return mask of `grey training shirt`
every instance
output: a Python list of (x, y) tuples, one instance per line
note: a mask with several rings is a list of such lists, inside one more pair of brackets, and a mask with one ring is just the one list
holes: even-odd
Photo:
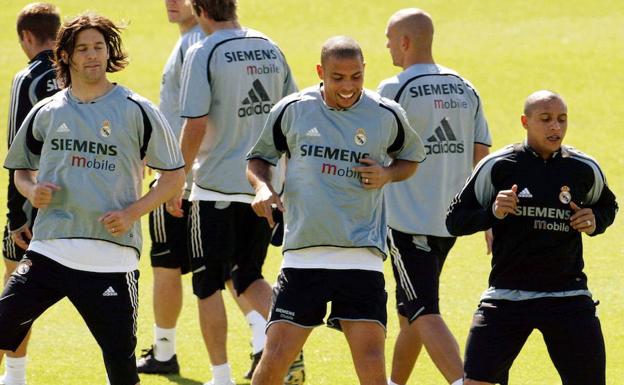
[(320, 246), (332, 246), (348, 248), (366, 247), (376, 249), (380, 255), (386, 253), (386, 223), (382, 189), (366, 190), (362, 187), (359, 174), (352, 168), (362, 165), (360, 159), (369, 158), (385, 165), (391, 158), (419, 162), (424, 159), (424, 150), (420, 138), (411, 128), (401, 108), (397, 103), (381, 97), (375, 92), (364, 90), (362, 96), (350, 109), (336, 110), (325, 104), (318, 86), (309, 88), (285, 98), (273, 108), (260, 138), (248, 155), (248, 159), (259, 158), (275, 165), (281, 154), (285, 152), (289, 156), (283, 198), (285, 209), (285, 224), (284, 251)]
[(201, 144), (194, 167), (194, 186), (191, 195), (193, 201), (196, 189), (223, 195), (244, 195), (249, 203), (255, 194), (247, 181), (245, 155), (258, 138), (269, 112), (275, 103), (284, 96), (296, 91), (296, 86), (284, 56), (276, 45), (264, 35), (251, 29), (226, 29), (217, 31), (189, 49), (183, 68), (181, 99), (182, 116), (186, 118), (196, 118), (208, 115), (212, 124), (209, 128)]
[(151, 102), (121, 86), (115, 85), (108, 93), (88, 103), (79, 102), (67, 88), (35, 105), (23, 123), (9, 150), (4, 166), (10, 169), (25, 169), (38, 170), (38, 181), (51, 182), (61, 187), (59, 191), (54, 192), (52, 200), (48, 207), (40, 209), (34, 223), (33, 240), (76, 238), (101, 240), (141, 250), (141, 232), (139, 220), (123, 237), (113, 237), (97, 219), (106, 212), (123, 209), (141, 197), (143, 158), (149, 167), (160, 170), (174, 170), (184, 167), (177, 140), (163, 116)]
[(423, 140), (426, 152), (427, 160), (421, 164), (415, 176), (407, 180), (389, 185), (386, 191), (386, 199), (389, 227), (405, 233), (450, 237), (445, 225), (446, 211), (455, 194), (461, 190), (473, 167), (474, 143), (491, 146), (491, 140), (481, 101), (476, 91), (469, 82), (461, 77), (454, 71), (436, 64), (417, 64), (409, 67), (398, 75), (382, 82), (379, 87), (380, 94), (397, 102), (406, 110), (410, 123)]

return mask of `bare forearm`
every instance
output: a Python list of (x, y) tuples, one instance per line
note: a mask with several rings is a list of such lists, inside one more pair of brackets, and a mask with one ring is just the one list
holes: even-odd
[(191, 171), (193, 164), (205, 135), (207, 131), (208, 117), (190, 119), (186, 119), (181, 133), (180, 146), (183, 156), (185, 164), (185, 174), (187, 174)]
[(184, 169), (177, 169), (179, 170), (167, 171), (162, 172), (157, 184), (149, 190), (146, 194), (126, 208), (125, 210), (133, 220), (137, 220), (142, 216), (150, 212), (169, 199), (175, 196), (183, 187), (185, 179)]
[(489, 147), (485, 145), (477, 143), (475, 143), (473, 148), (473, 168), (477, 165), (479, 161), (489, 154)]
[(248, 180), (254, 189), (256, 192), (265, 185), (272, 188), (271, 184), (272, 174), (270, 164), (263, 160), (259, 159), (252, 159), (248, 161), (247, 168), (247, 172), (246, 172)]
[(27, 170), (15, 170), (14, 179), (15, 185), (20, 194), (27, 198), (30, 198), (32, 190), (36, 184), (36, 182), (33, 171)]
[(386, 170), (389, 174), (390, 182), (398, 182), (410, 178), (416, 171), (419, 163), (400, 159), (395, 159), (390, 165), (386, 167)]

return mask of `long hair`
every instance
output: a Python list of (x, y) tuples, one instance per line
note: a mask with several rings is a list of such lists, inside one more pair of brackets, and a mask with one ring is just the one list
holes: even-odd
[[(95, 29), (103, 35), (108, 54), (108, 59), (106, 68), (106, 72), (112, 73), (124, 69), (128, 64), (127, 55), (123, 51), (120, 33), (123, 27), (116, 25), (110, 20), (94, 13), (84, 13), (64, 23), (57, 34), (56, 43), (54, 50), (54, 67), (56, 74), (57, 81), (61, 87), (65, 88), (71, 85), (70, 63), (75, 47), (77, 35), (82, 31), (88, 29)], [(63, 52), (65, 53), (67, 62), (63, 61)]]

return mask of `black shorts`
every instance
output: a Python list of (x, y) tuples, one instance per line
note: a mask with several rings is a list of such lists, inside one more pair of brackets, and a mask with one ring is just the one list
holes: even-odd
[(107, 372), (111, 385), (135, 385), (139, 380), (136, 365), (135, 351), (136, 345), (136, 327), (138, 300), (138, 271), (126, 273), (99, 273), (82, 271), (68, 268), (38, 253), (28, 251), (10, 278), (1, 296), (0, 307), (0, 349), (15, 350), (26, 335), (32, 324), (44, 311), (63, 298), (67, 297), (79, 312), (102, 350)]
[(149, 226), (151, 241), (151, 246), (150, 255), (152, 267), (175, 268), (180, 268), (182, 274), (187, 274), (190, 270), (190, 259), (187, 244), (188, 236), (187, 225), (190, 207), (190, 202), (186, 200), (182, 200), (182, 209), (185, 215), (181, 218), (173, 217), (165, 210), (165, 203), (149, 213)]
[(340, 320), (365, 321), (377, 322), (385, 329), (387, 321), (387, 313), (386, 308), (387, 298), (384, 277), (381, 272), (362, 270), (302, 269), (292, 268), (284, 268), (281, 272), (274, 288), (270, 318), (267, 328), (273, 323), (285, 321), (306, 328), (311, 328), (322, 324), (327, 310), (327, 303), (331, 301), (331, 311), (327, 319), (327, 326), (340, 330)]
[(188, 243), (191, 257), (191, 268), (193, 272), (193, 290), (195, 295), (202, 299), (208, 297), (218, 290), (224, 290), (226, 280), (231, 278), (238, 294), (242, 293), (255, 281), (263, 278), (262, 270), (271, 236), (271, 230), (265, 218), (258, 217), (253, 211), (250, 204), (237, 202), (193, 201), (190, 210)]
[(429, 314), (440, 314), (439, 305), (439, 278), (448, 253), (456, 241), (456, 237), (439, 237), (427, 235), (411, 235), (389, 228), (388, 241), (396, 285), (396, 300), (398, 313), (407, 318), (410, 323), (422, 315)]
[(542, 334), (550, 356), (562, 380), (563, 385), (605, 385), (605, 347), (599, 319), (596, 314), (596, 305), (590, 297), (582, 296), (555, 298), (541, 298), (521, 301), (485, 300), (481, 302), (474, 316), (467, 343), (465, 357), (465, 377), (474, 380), (495, 383), (500, 382), (505, 376), (533, 329), (538, 329)]

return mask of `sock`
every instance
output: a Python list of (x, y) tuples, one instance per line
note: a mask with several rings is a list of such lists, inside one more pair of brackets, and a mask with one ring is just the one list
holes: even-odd
[(463, 382), (463, 378), (461, 378), (457, 380), (450, 384), (451, 385), (463, 385), (464, 381)]
[(27, 360), (26, 356), (17, 358), (5, 356), (5, 366), (4, 385), (22, 385), (26, 384), (26, 368)]
[(259, 312), (253, 310), (245, 315), (248, 322), (252, 332), (252, 347), (253, 355), (263, 350), (266, 340), (266, 336), (265, 332), (267, 321)]
[(389, 378), (388, 379), (388, 385), (400, 385), (394, 382)]
[(154, 344), (154, 356), (156, 360), (161, 361), (167, 361), (171, 359), (175, 353), (175, 342), (176, 330), (175, 328), (167, 329), (161, 328), (154, 324), (154, 335), (155, 339)]
[(213, 384), (216, 385), (227, 385), (231, 384), (231, 369), (230, 364), (226, 363), (220, 365), (212, 366)]

